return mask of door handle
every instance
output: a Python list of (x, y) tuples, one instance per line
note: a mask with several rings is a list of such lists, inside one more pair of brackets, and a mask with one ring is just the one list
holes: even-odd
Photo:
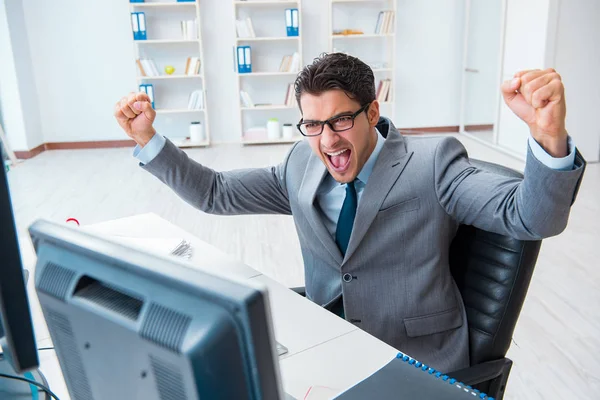
[(475, 73), (479, 73), (479, 70), (477, 69), (469, 68), (465, 68), (465, 71), (468, 72)]

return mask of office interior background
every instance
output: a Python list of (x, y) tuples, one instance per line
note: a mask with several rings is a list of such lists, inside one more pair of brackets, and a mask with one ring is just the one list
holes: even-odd
[[(466, 146), (470, 156), (523, 171), (529, 130), (502, 102), (498, 86), (522, 69), (554, 67), (563, 78), (567, 102), (567, 128), (576, 146), (589, 163), (566, 231), (544, 242), (508, 356), (514, 361), (505, 399), (593, 398), (600, 388), (600, 245), (600, 123), (600, 2), (593, 0), (379, 0), (330, 0), (266, 1), (200, 0), (190, 3), (130, 3), (125, 0), (64, 1), (0, 0), (0, 123), (6, 135), (3, 149), (25, 267), (32, 269), (36, 259), (26, 230), (38, 217), (60, 222), (76, 217), (82, 226), (138, 214), (155, 213), (287, 286), (302, 286), (304, 282), (301, 254), (292, 218), (284, 216), (217, 217), (197, 211), (140, 168), (132, 153), (133, 145), (112, 116), (115, 102), (146, 83), (152, 87), (157, 115), (156, 130), (184, 148), (193, 159), (216, 170), (269, 166), (281, 162), (292, 142), (302, 139), (294, 128), (301, 115), (288, 91), (298, 69), (325, 51), (346, 51), (371, 64), (382, 90), (382, 114), (391, 117), (395, 125), (406, 135), (454, 135)], [(131, 13), (144, 12), (147, 39), (133, 40)], [(251, 46), (252, 73), (239, 72), (237, 53), (240, 46)], [(288, 36), (285, 9), (298, 9), (298, 36)], [(50, 338), (42, 318), (34, 319), (38, 341)], [(34, 314), (40, 312), (31, 281), (29, 289)], [(393, 12), (389, 25), (378, 19), (381, 11)], [(169, 65), (175, 69), (171, 76), (165, 70)], [(193, 21), (187, 25), (184, 33), (181, 21)], [(20, 162), (10, 163), (12, 152)]]

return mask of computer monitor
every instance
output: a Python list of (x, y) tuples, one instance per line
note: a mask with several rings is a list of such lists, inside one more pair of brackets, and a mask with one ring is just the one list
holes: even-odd
[[(0, 166), (0, 228), (0, 344), (2, 348), (2, 356), (0, 360), (0, 373), (21, 373), (36, 368), (39, 361), (27, 294), (23, 268), (22, 266), (15, 222), (13, 215), (6, 171), (3, 161)], [(2, 387), (9, 383), (4, 379), (0, 379), (0, 393), (3, 393)]]
[(279, 399), (282, 395), (267, 293), (263, 288), (193, 268), (172, 256), (155, 256), (93, 235), (79, 229), (38, 220), (29, 230), (38, 258), (35, 277), (35, 286), (69, 392), (72, 400), (113, 399), (197, 400), (202, 399)]

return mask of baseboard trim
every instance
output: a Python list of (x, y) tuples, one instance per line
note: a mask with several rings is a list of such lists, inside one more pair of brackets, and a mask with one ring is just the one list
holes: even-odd
[[(15, 154), (18, 159), (25, 160), (32, 158), (47, 150), (69, 150), (92, 149), (117, 148), (130, 147), (136, 146), (134, 140), (111, 140), (109, 141), (96, 141), (74, 142), (56, 142), (44, 143), (28, 151), (14, 151)], [(402, 128), (397, 129), (404, 135), (416, 135), (436, 133), (447, 133), (451, 134), (459, 132), (459, 126), (442, 126), (438, 127)], [(471, 125), (464, 127), (466, 131), (488, 130), (493, 129), (493, 125)], [(232, 142), (236, 144), (239, 142)]]
[(459, 126), (441, 126), (439, 127), (431, 127), (409, 128), (398, 128), (399, 132), (405, 135), (415, 135), (435, 133), (459, 133)]
[(493, 124), (482, 124), (480, 125), (467, 125), (465, 126), (465, 130), (466, 132), (485, 131), (491, 131), (495, 128)]
[(47, 150), (69, 150), (92, 149), (115, 148), (131, 147), (135, 146), (135, 142), (132, 140), (113, 140), (109, 141), (97, 141), (75, 142), (56, 142), (44, 143), (28, 151), (15, 151), (16, 158), (24, 160), (30, 159)]
[[(415, 135), (437, 133), (446, 133), (451, 134), (460, 132), (460, 126), (441, 126), (439, 127), (432, 127), (410, 128), (398, 128), (399, 132), (406, 135)], [(493, 130), (494, 126), (493, 124), (482, 124), (478, 125), (465, 125), (465, 131), (467, 132), (488, 131)]]
[(40, 144), (40, 145), (30, 150), (26, 151), (14, 151), (14, 153), (17, 159), (25, 160), (30, 159), (38, 155), (44, 151), (46, 150), (45, 145), (46, 144)]

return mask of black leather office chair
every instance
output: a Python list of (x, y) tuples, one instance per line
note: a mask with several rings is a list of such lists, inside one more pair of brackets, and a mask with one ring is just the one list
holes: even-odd
[[(513, 362), (505, 356), (510, 346), (513, 334), (531, 279), (542, 241), (524, 241), (493, 233), (487, 232), (471, 226), (461, 225), (451, 245), (450, 254), (450, 266), (452, 274), (462, 295), (466, 310), (469, 329), (471, 367), (459, 371), (447, 372), (448, 375), (480, 390), (497, 399), (502, 399)], [(522, 177), (521, 173), (498, 165), (471, 159), (472, 164), (484, 170), (511, 177)]]
[[(464, 300), (469, 328), (470, 354), (470, 367), (459, 371), (446, 372), (449, 376), (478, 389), (499, 400), (503, 398), (506, 385), (513, 362), (505, 356), (510, 346), (513, 334), (530, 282), (542, 241), (523, 241), (481, 230), (472, 226), (461, 225), (451, 245), (450, 254), (450, 269)], [(484, 170), (510, 177), (522, 177), (521, 173), (505, 167), (477, 160), (471, 160), (472, 164)], [(296, 292), (305, 295), (304, 288), (293, 288)]]

